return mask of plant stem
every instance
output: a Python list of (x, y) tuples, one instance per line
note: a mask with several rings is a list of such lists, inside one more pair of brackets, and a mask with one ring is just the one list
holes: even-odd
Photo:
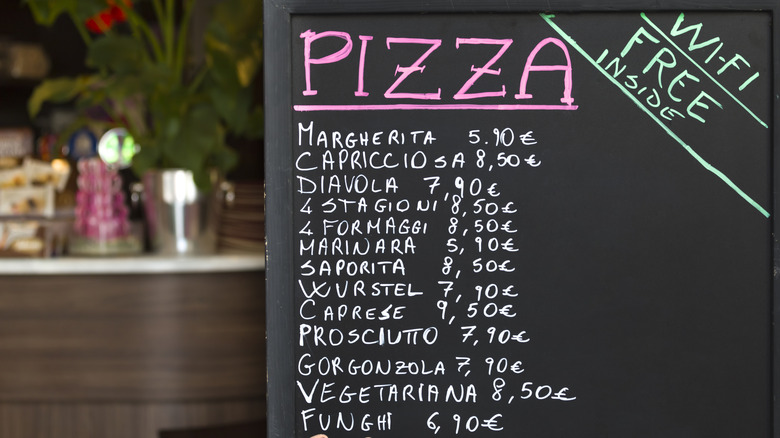
[(126, 15), (130, 24), (134, 34), (137, 34), (137, 30), (140, 28), (154, 55), (155, 60), (159, 62), (163, 61), (164, 55), (161, 47), (157, 38), (143, 18), (133, 9), (129, 8), (123, 1), (115, 2), (123, 11)]
[(165, 15), (162, 7), (161, 0), (153, 0), (153, 5), (158, 23), (162, 24), (164, 21), (164, 15)]
[(147, 24), (141, 20), (136, 20), (136, 22), (145, 35), (154, 53), (157, 60), (161, 62), (164, 58), (164, 54), (157, 38)]
[(203, 80), (208, 72), (208, 68), (202, 65), (200, 70), (189, 85), (188, 89), (189, 93), (194, 93), (200, 85)]
[[(122, 118), (120, 114), (112, 108), (111, 104), (105, 101), (101, 101), (99, 105), (107, 115), (111, 118), (114, 125), (117, 126), (122, 126)], [(129, 131), (131, 135), (131, 137), (134, 133), (132, 127), (130, 127)]]
[(92, 40), (89, 34), (80, 21), (73, 10), (68, 10), (68, 14), (72, 21), (80, 36), (84, 42), (88, 47)]
[(127, 22), (129, 25), (133, 38), (139, 41), (142, 41), (144, 37), (140, 33), (139, 27), (138, 20), (134, 19), (136, 17), (131, 17), (131, 12), (128, 7), (123, 1), (120, 1), (115, 5), (121, 9), (127, 18)]
[(164, 32), (167, 65), (173, 68), (174, 67), (175, 51), (174, 43), (175, 27), (175, 6), (174, 4), (175, 0), (166, 0), (166, 21), (163, 26)]
[[(165, 38), (166, 16), (161, 0), (152, 0), (156, 18), (161, 30), (161, 38), (165, 45)], [(165, 62), (167, 59), (167, 55), (165, 55), (161, 48), (159, 59), (160, 62)], [(167, 45), (164, 50), (167, 52)]]
[(179, 30), (176, 50), (175, 69), (175, 76), (177, 80), (181, 81), (182, 79), (186, 55), (187, 49), (188, 32), (192, 13), (195, 0), (185, 0), (183, 16)]

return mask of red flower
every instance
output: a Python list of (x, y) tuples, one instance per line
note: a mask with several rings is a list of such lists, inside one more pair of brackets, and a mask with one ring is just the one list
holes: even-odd
[[(108, 0), (108, 4), (110, 5), (110, 12), (115, 21), (122, 22), (126, 21), (127, 17), (124, 11), (121, 7), (117, 6), (113, 0)], [(127, 8), (132, 8), (133, 5), (131, 0), (123, 0), (123, 2)]]
[[(104, 33), (111, 28), (114, 22), (122, 22), (126, 21), (127, 17), (123, 9), (117, 5), (116, 5), (114, 0), (106, 0), (109, 7), (97, 14), (89, 18), (85, 21), (85, 25), (89, 31), (99, 34)], [(132, 0), (122, 0), (125, 5), (129, 8), (133, 7)]]
[(114, 19), (109, 11), (104, 11), (86, 20), (85, 25), (91, 32), (101, 34), (105, 32), (111, 28)]
[(114, 5), (110, 7), (110, 13), (114, 20), (118, 22), (122, 22), (126, 20), (126, 16), (125, 12), (118, 6)]

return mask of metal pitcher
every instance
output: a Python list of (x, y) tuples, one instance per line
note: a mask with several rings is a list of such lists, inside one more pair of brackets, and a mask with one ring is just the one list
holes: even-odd
[(149, 170), (143, 177), (143, 202), (149, 239), (152, 250), (157, 253), (171, 255), (185, 255), (212, 254), (216, 252), (217, 244), (218, 224), (226, 188), (222, 185), (216, 171), (212, 175), (211, 191), (205, 192), (196, 188), (191, 171), (180, 169)]

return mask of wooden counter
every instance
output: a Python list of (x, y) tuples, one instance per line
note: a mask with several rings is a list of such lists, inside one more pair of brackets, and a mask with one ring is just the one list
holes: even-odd
[(0, 437), (72, 437), (153, 438), (161, 431), (260, 420), (265, 416), (265, 317), (263, 257), (219, 256), (207, 258), (166, 258), (23, 260), (0, 260)]
[(265, 269), (265, 260), (263, 255), (257, 255), (219, 254), (221, 255), (176, 257), (165, 256), (121, 257), (92, 258), (88, 257), (74, 257), (43, 259), (28, 259), (18, 258), (0, 259), (0, 276), (9, 275), (78, 275), (145, 274), (199, 273), (254, 271)]

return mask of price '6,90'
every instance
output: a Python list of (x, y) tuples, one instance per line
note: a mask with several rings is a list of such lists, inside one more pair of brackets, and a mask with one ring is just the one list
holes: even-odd
[[(452, 426), (456, 435), (462, 432), (468, 432), (472, 433), (480, 430), (499, 431), (503, 430), (503, 426), (501, 426), (500, 422), (502, 418), (502, 414), (495, 414), (489, 417), (470, 416), (466, 417), (458, 414), (452, 414)], [(435, 412), (428, 417), (426, 424), (429, 429), (434, 431), (434, 434), (438, 434), (441, 430), (441, 426), (437, 423), (441, 420), (439, 412)]]

